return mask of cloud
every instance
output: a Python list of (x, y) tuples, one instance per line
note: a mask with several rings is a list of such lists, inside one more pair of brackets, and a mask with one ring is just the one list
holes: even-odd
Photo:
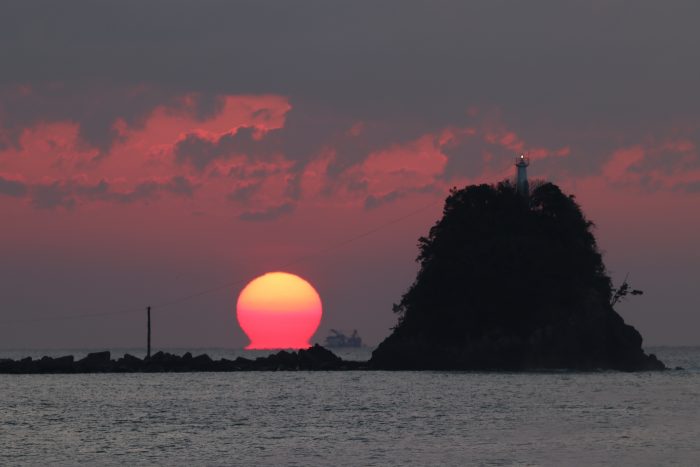
[(210, 164), (225, 155), (225, 151), (219, 144), (222, 138), (213, 139), (202, 133), (191, 132), (185, 135), (175, 144), (173, 152), (177, 162), (182, 164), (187, 163), (199, 171), (203, 170)]
[(193, 182), (192, 180), (187, 177), (181, 175), (177, 175), (172, 177), (166, 182), (161, 187), (166, 191), (177, 195), (184, 196), (190, 198), (194, 198), (194, 193), (198, 185)]
[(268, 145), (263, 143), (264, 135), (259, 128), (251, 127), (239, 127), (232, 131), (219, 136), (209, 134), (205, 132), (197, 131), (188, 133), (175, 143), (173, 150), (176, 162), (180, 164), (187, 164), (200, 172), (215, 162), (227, 160), (237, 155), (268, 155)]
[(231, 163), (224, 163), (216, 165), (209, 174), (210, 179), (226, 175), (225, 187), (229, 190), (226, 195), (226, 199), (232, 202), (266, 204), (280, 199), (291, 200), (298, 200), (302, 194), (300, 185), (301, 175), (294, 171), (294, 163), (282, 157), (278, 157), (263, 161), (241, 156)]
[(690, 182), (680, 182), (674, 186), (674, 190), (687, 193), (691, 193), (695, 194), (700, 193), (700, 179)]
[(32, 187), (31, 203), (34, 207), (40, 209), (53, 209), (58, 207), (62, 207), (68, 209), (72, 209), (76, 204), (76, 200), (73, 191), (66, 184), (59, 181), (53, 181), (55, 182), (38, 184)]
[(378, 196), (372, 195), (367, 196), (364, 205), (365, 209), (370, 210), (379, 207), (379, 206), (396, 200), (401, 198), (401, 197), (405, 196), (405, 192), (395, 190), (383, 195)]
[(262, 185), (262, 181), (256, 181), (245, 184), (243, 184), (236, 188), (232, 191), (227, 194), (227, 199), (231, 201), (244, 202), (250, 200), (253, 195), (260, 189)]
[[(320, 154), (324, 148), (332, 148), (336, 151), (345, 153), (345, 166), (361, 161), (366, 156), (369, 147), (378, 147), (392, 140), (395, 135), (389, 131), (379, 136), (379, 140), (373, 146), (371, 136), (366, 134), (362, 140), (347, 134), (346, 130), (350, 122), (341, 115), (326, 114), (326, 111), (305, 103), (295, 105), (286, 115), (284, 125), (277, 128), (266, 129), (255, 126), (242, 126), (219, 135), (198, 131), (189, 132), (176, 142), (173, 151), (176, 163), (190, 166), (196, 170), (202, 171), (217, 161), (225, 161), (237, 156), (244, 155), (256, 160), (266, 160), (282, 154), (289, 160), (297, 162), (299, 170)], [(363, 144), (364, 148), (357, 146)]]
[(9, 177), (8, 176), (0, 175), (0, 194), (3, 195), (13, 197), (24, 197), (28, 190), (26, 183), (20, 180)]
[(602, 175), (610, 183), (617, 186), (630, 186), (648, 191), (668, 190), (695, 193), (700, 179), (700, 156), (694, 143), (686, 140), (670, 140), (665, 142), (640, 144), (620, 148), (614, 151), (602, 168)]
[(285, 203), (273, 206), (261, 210), (249, 211), (243, 212), (238, 216), (240, 220), (258, 222), (274, 220), (286, 214), (290, 213), (295, 209), (295, 205), (289, 201)]
[(181, 176), (174, 176), (167, 179), (150, 179), (139, 182), (132, 189), (118, 190), (108, 181), (103, 179), (96, 183), (90, 183), (81, 178), (43, 182), (31, 185), (28, 191), (30, 195), (32, 205), (39, 209), (52, 209), (59, 208), (72, 209), (76, 207), (79, 202), (112, 202), (122, 204), (128, 204), (156, 199), (162, 193), (169, 193), (179, 196), (192, 198), (198, 185), (187, 177)]
[(427, 185), (394, 190), (381, 195), (369, 195), (365, 198), (364, 207), (367, 210), (375, 209), (385, 204), (388, 204), (403, 198), (411, 194), (424, 194), (428, 193), (437, 194), (442, 194), (445, 190), (438, 183), (431, 183)]

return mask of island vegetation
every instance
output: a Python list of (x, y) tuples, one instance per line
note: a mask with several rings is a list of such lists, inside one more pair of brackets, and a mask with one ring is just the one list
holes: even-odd
[(480, 370), (597, 369), (640, 370), (663, 369), (664, 365), (654, 356), (643, 353), (641, 335), (614, 310), (613, 305), (629, 294), (638, 295), (641, 291), (631, 289), (627, 281), (615, 289), (605, 267), (593, 233), (593, 223), (587, 220), (573, 195), (567, 195), (553, 183), (537, 182), (529, 195), (520, 194), (513, 183), (505, 181), (495, 185), (477, 185), (451, 191), (444, 205), (443, 216), (419, 242), (419, 271), (413, 284), (394, 307), (399, 320), (391, 335), (372, 353), (371, 367), (385, 369), (447, 369)]

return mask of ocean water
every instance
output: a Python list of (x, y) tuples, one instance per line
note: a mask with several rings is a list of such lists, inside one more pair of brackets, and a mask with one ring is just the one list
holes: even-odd
[[(700, 348), (665, 348), (650, 349), (669, 365), (684, 366), (685, 370), (651, 373), (620, 373), (616, 372), (516, 374), (508, 373), (393, 372), (260, 372), (160, 374), (23, 375), (0, 375), (0, 465), (96, 464), (179, 465), (700, 465)], [(0, 351), (0, 357), (15, 356), (11, 351)], [(222, 357), (236, 351), (219, 350)], [(218, 357), (215, 348), (207, 353)]]

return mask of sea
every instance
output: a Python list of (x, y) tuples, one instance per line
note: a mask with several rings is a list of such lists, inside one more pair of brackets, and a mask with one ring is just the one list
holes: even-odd
[[(700, 347), (660, 347), (647, 349), (675, 370), (660, 372), (590, 372), (502, 373), (460, 372), (269, 372), (41, 375), (0, 375), (0, 465), (290, 465), (295, 466), (456, 465), (700, 465)], [(85, 349), (46, 350), (0, 350), (0, 357), (86, 355)], [(259, 356), (265, 353), (222, 349), (188, 349), (214, 357)], [(344, 359), (368, 359), (371, 348), (337, 351)], [(127, 352), (143, 357), (143, 349), (112, 349), (113, 358)], [(186, 349), (167, 349), (182, 354)]]

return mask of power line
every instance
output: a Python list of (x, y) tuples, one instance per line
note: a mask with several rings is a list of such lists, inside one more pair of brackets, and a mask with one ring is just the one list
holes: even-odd
[[(398, 217), (389, 220), (375, 227), (356, 235), (320, 249), (315, 252), (300, 256), (280, 266), (280, 269), (285, 269), (312, 258), (355, 242), (367, 237), (392, 225), (396, 224), (416, 215), (443, 201), (436, 200)], [(48, 315), (29, 318), (22, 318), (15, 320), (0, 321), (1, 325), (32, 323), (42, 321), (56, 321), (99, 317), (143, 312), (144, 306), (139, 306), (104, 312), (71, 314), (55, 316)], [(244, 284), (249, 279), (243, 278), (238, 279), (220, 284), (216, 286), (204, 289), (151, 306), (152, 310), (162, 310), (177, 304), (186, 302), (205, 295), (235, 286)]]

